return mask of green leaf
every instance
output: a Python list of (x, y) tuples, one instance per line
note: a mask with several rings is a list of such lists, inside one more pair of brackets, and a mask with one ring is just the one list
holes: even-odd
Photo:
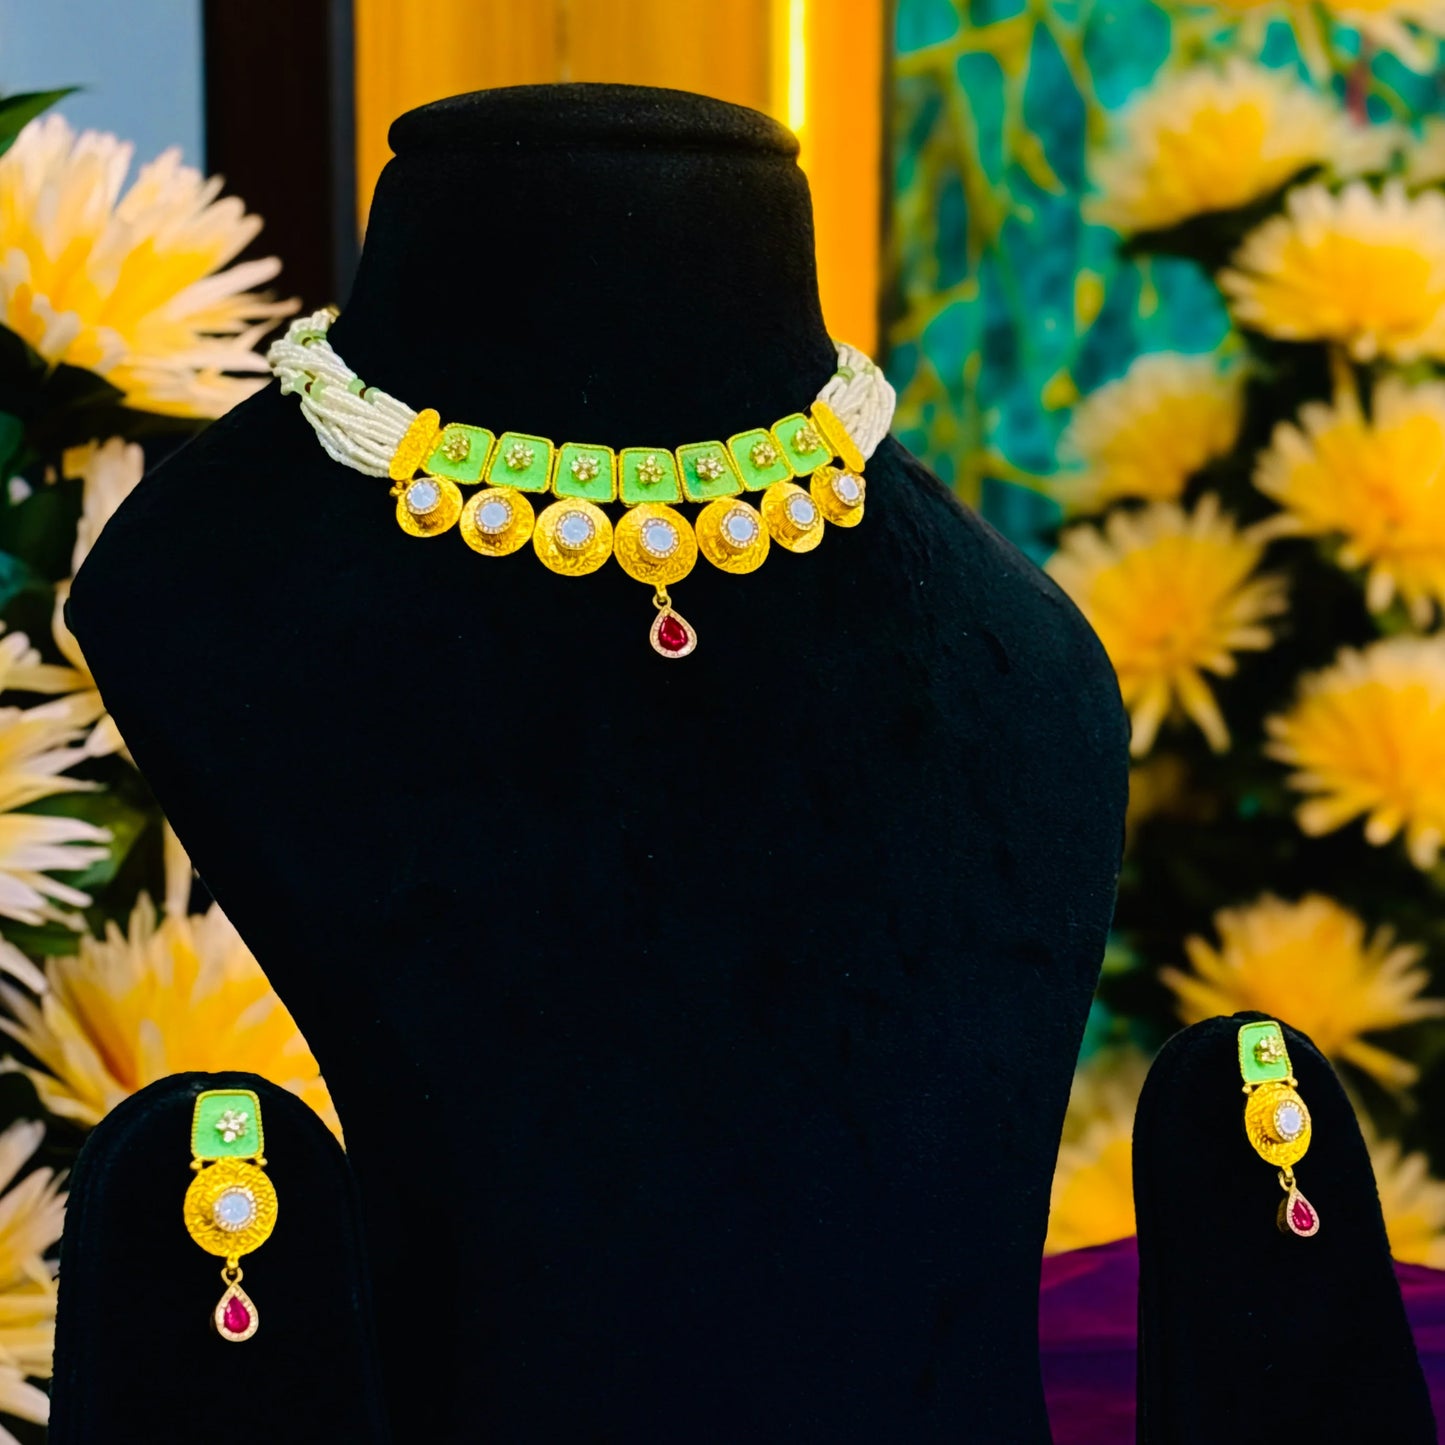
[(4, 931), (4, 938), (32, 958), (66, 957), (78, 953), (78, 939), (81, 935), (61, 924), (49, 923), (34, 926), (7, 920)]
[(80, 88), (72, 86), (54, 90), (17, 93), (0, 99), (0, 156), (9, 149), (25, 125), (67, 96), (76, 92)]
[(20, 594), (32, 588), (41, 587), (49, 594), (50, 587), (36, 576), (21, 558), (0, 550), (0, 613), (8, 608)]
[(109, 882), (125, 862), (126, 857), (149, 825), (148, 815), (110, 789), (92, 792), (60, 794), (37, 802), (21, 811), (30, 813), (77, 818), (109, 830), (112, 836), (107, 857), (83, 871), (63, 874), (65, 882), (91, 893)]
[(70, 558), (81, 501), (79, 483), (56, 483), (41, 486), (21, 502), (7, 505), (0, 498), (0, 549), (22, 560), (37, 574), (53, 579), (69, 576)]
[(24, 443), (24, 424), (20, 417), (0, 410), (0, 484), (8, 480), (15, 470), (13, 464)]

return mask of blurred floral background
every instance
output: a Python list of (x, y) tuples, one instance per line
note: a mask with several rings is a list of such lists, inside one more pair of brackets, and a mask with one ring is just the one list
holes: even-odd
[[(884, 262), (827, 229), (838, 166), (797, 74), (817, 40), (801, 0), (786, 0), (777, 111), (799, 127), (819, 204), (824, 286), (884, 295), (883, 349), (901, 397), (897, 433), (1053, 574), (1103, 638), (1133, 720), (1133, 784), (1119, 914), (1077, 1076), (1054, 1184), (1050, 1253), (1131, 1235), (1130, 1131), (1151, 1053), (1181, 1024), (1247, 1007), (1280, 1016), (1312, 1036), (1340, 1068), (1369, 1140), (1393, 1249), (1399, 1260), (1445, 1268), (1445, 84), (1445, 0), (1236, 0), (1167, 6), (1147, 0), (897, 0), (879, 57), (877, 136), (892, 132)], [(245, 202), (171, 151), (137, 157), (123, 137), (73, 127), (60, 89), (0, 98), (0, 1145), (0, 1441), (42, 1439), (66, 1170), (89, 1129), (136, 1088), (182, 1069), (251, 1069), (295, 1091), (339, 1130), (314, 1058), (250, 952), (198, 883), (107, 715), (62, 613), (71, 575), (148, 465), (263, 383), (264, 337), (296, 306)]]
[(1131, 1235), (1130, 1138), (1134, 1105), (1152, 1052), (1179, 1025), (1246, 1008), (1277, 1015), (1310, 1035), (1338, 1066), (1369, 1139), (1392, 1246), (1399, 1260), (1445, 1267), (1445, 628), (1445, 133), (1440, 4), (1235, 3), (1159, 6), (1139, 0), (1002, 8), (907, 0), (898, 7), (896, 308), (889, 365), (902, 391), (899, 434), (1042, 563), (1090, 619), (1113, 661), (1134, 727), (1128, 846), (1115, 932), (1079, 1069), (1055, 1180), (1049, 1252)]

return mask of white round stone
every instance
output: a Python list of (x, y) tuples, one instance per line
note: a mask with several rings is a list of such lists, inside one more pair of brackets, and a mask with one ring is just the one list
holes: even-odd
[(255, 1215), (255, 1203), (249, 1192), (241, 1188), (232, 1188), (224, 1191), (213, 1203), (213, 1214), (216, 1221), (222, 1228), (233, 1231), (243, 1229), (251, 1223)]
[(841, 472), (833, 478), (832, 485), (835, 494), (844, 505), (851, 507), (859, 505), (863, 498), (863, 483), (856, 474), (849, 472)]
[(790, 520), (795, 526), (805, 529), (810, 527), (815, 523), (817, 516), (816, 505), (807, 494), (797, 493), (788, 499), (786, 511)]
[(587, 514), (579, 511), (569, 511), (560, 518), (556, 527), (556, 537), (560, 546), (571, 551), (578, 551), (586, 547), (594, 536), (595, 528), (593, 521)]
[(479, 530), (489, 535), (501, 532), (508, 526), (512, 519), (512, 511), (511, 504), (503, 498), (494, 498), (486, 501), (477, 510), (475, 520)]
[(721, 530), (724, 541), (735, 550), (743, 550), (755, 541), (759, 534), (759, 526), (756, 517), (748, 510), (739, 508), (728, 513), (723, 520)]
[(1299, 1138), (1304, 1129), (1304, 1118), (1302, 1109), (1297, 1103), (1286, 1101), (1278, 1106), (1274, 1114), (1275, 1132), (1282, 1142), (1289, 1143)]
[(412, 483), (406, 494), (406, 503), (409, 511), (414, 515), (420, 516), (428, 513), (435, 509), (439, 503), (441, 495), (440, 489), (435, 482), (422, 480)]
[(678, 532), (674, 525), (662, 518), (653, 517), (644, 522), (640, 534), (641, 543), (645, 551), (657, 558), (665, 558), (670, 556), (676, 551), (679, 544)]

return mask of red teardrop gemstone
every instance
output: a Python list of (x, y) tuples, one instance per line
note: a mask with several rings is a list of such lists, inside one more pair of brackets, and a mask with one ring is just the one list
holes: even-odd
[(242, 1334), (250, 1327), (252, 1318), (250, 1312), (239, 1297), (234, 1296), (227, 1302), (223, 1315), (223, 1322), (226, 1330), (232, 1334)]
[(1312, 1207), (1302, 1196), (1297, 1194), (1290, 1205), (1290, 1222), (1296, 1233), (1308, 1234), (1316, 1227), (1317, 1219)]
[(659, 645), (668, 652), (680, 652), (686, 647), (691, 639), (691, 634), (686, 624), (673, 613), (662, 618), (656, 634)]

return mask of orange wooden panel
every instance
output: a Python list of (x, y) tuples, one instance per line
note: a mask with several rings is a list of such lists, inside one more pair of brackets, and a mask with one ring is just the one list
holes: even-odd
[(572, 0), (567, 9), (562, 59), (568, 79), (622, 82), (691, 90), (768, 111), (772, 97), (771, 42), (774, 0), (708, 0), (704, 3), (688, 3), (684, 0)]
[(550, 81), (558, 78), (562, 7), (543, 0), (354, 0), (356, 149), (359, 216), (364, 221), (377, 178), (391, 153), (385, 138), (392, 119), (407, 110), (443, 97), (489, 87)]
[(448, 95), (491, 86), (571, 79), (661, 85), (706, 93), (802, 122), (803, 160), (814, 195), (820, 285), (831, 332), (869, 350), (876, 342), (880, 223), (884, 0), (560, 0), (355, 0), (358, 205), (363, 219), (377, 178), (388, 156), (386, 128), (401, 111)]
[(885, 26), (883, 0), (807, 0), (803, 15), (806, 77), (801, 160), (810, 182), (814, 202), (819, 280), (825, 318), (831, 334), (872, 353), (877, 343), (882, 205), (882, 116)]

